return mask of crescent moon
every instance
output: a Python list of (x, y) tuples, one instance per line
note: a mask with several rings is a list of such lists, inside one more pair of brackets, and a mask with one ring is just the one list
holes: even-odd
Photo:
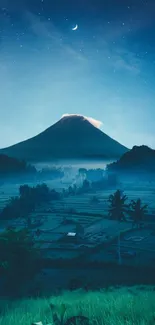
[(78, 29), (78, 25), (76, 24), (77, 25), (73, 28), (71, 29), (74, 31)]

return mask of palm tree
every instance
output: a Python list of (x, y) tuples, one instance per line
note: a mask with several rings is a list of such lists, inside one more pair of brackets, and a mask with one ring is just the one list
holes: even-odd
[(132, 200), (130, 204), (130, 206), (132, 210), (130, 212), (133, 222), (133, 225), (136, 225), (138, 229), (140, 227), (140, 223), (144, 220), (145, 215), (147, 211), (148, 206), (147, 204), (143, 205), (142, 206), (142, 202), (141, 199), (137, 199), (136, 201)]
[(124, 221), (126, 220), (125, 216), (125, 212), (128, 212), (129, 205), (127, 204), (126, 203), (127, 199), (128, 199), (126, 195), (123, 195), (121, 191), (119, 190), (117, 190), (114, 194), (109, 196), (109, 200), (108, 200), (110, 204), (109, 211), (109, 215), (112, 220)]

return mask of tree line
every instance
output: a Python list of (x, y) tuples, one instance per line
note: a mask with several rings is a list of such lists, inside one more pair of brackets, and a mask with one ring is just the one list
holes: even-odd
[(15, 158), (2, 154), (0, 154), (0, 176), (1, 182), (2, 182), (7, 179), (13, 179), (20, 178), (21, 180), (24, 179), (32, 181), (37, 180), (44, 180), (48, 179), (53, 180), (55, 179), (64, 177), (64, 172), (61, 168), (53, 166), (44, 168), (40, 170), (37, 170), (36, 167), (30, 164), (23, 160), (19, 160)]
[[(8, 228), (5, 232), (0, 234), (0, 273), (4, 283), (4, 291), (10, 294), (15, 291), (21, 294), (25, 291), (29, 284), (32, 283), (36, 275), (40, 271), (40, 267), (37, 262), (40, 257), (37, 250), (35, 248), (35, 242), (30, 233), (28, 227), (24, 229), (20, 230)], [(17, 197), (11, 198), (7, 206), (2, 211), (0, 215), (1, 219), (13, 219), (25, 217), (29, 221), (29, 214), (33, 212), (40, 204), (47, 203), (53, 200), (60, 200), (64, 195), (50, 188), (45, 184), (40, 184), (35, 187), (31, 187), (27, 185), (20, 186), (19, 191), (19, 196)], [(133, 200), (129, 201), (127, 196), (120, 190), (118, 190), (108, 198), (109, 206), (109, 217), (111, 220), (124, 221), (131, 219), (136, 227), (139, 228), (146, 215), (148, 206), (142, 203), (141, 199)], [(88, 190), (89, 181), (85, 180), (86, 181), (85, 185)], [(94, 198), (94, 204), (100, 202)]]
[(49, 188), (45, 183), (38, 185), (35, 187), (31, 187), (27, 185), (24, 185), (20, 186), (19, 191), (19, 196), (17, 197), (13, 197), (9, 200), (8, 204), (4, 207), (0, 214), (0, 219), (2, 220), (6, 220), (19, 218), (26, 217), (31, 213), (34, 212), (37, 207), (38, 206), (44, 203), (48, 203), (52, 200), (58, 200), (61, 198), (61, 194), (57, 192), (57, 191), (53, 189), (49, 189)]
[(38, 251), (35, 248), (35, 243), (27, 228), (20, 230), (8, 229), (0, 234), (0, 274), (1, 278), (0, 285), (0, 291), (3, 296), (8, 295), (6, 296), (22, 295), (26, 293), (34, 285), (32, 285), (36, 275), (37, 275), (40, 270), (40, 267), (38, 263), (39, 255)]
[(0, 291), (4, 294), (14, 295), (15, 291), (19, 295), (24, 294), (31, 284), (33, 288), (33, 281), (40, 270), (40, 265), (38, 265), (38, 261), (40, 257), (38, 251), (35, 247), (35, 241), (30, 233), (31, 218), (30, 215), (38, 206), (44, 203), (47, 203), (53, 200), (58, 200), (61, 198), (61, 194), (54, 190), (55, 189), (50, 190), (46, 184), (42, 184), (35, 187), (31, 187), (27, 185), (20, 186), (19, 191), (19, 196), (11, 198), (9, 202), (6, 206), (2, 211), (0, 215), (1, 220), (19, 219), (24, 217), (26, 219), (28, 227), (18, 230), (8, 226), (4, 232), (0, 234), (0, 274), (1, 276)]

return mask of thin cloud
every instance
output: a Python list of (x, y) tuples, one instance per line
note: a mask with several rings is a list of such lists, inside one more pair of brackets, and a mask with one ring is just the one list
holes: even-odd
[(49, 21), (45, 21), (45, 19), (41, 19), (41, 18), (28, 11), (25, 11), (24, 16), (25, 20), (29, 23), (30, 28), (34, 35), (36, 35), (39, 39), (39, 41), (42, 37), (45, 42), (47, 39), (49, 47), (50, 46), (55, 47), (62, 51), (63, 54), (64, 52), (69, 56), (81, 62), (81, 61), (85, 62), (87, 61), (85, 56), (81, 53), (80, 52), (75, 50), (72, 46), (67, 43), (64, 38), (62, 33), (55, 26), (51, 20)]
[(100, 129), (103, 123), (102, 122), (91, 117), (87, 117), (79, 114), (72, 114), (66, 113), (68, 114), (63, 114), (61, 118), (66, 117), (74, 116), (72, 117), (77, 116), (78, 116), (82, 117), (87, 120), (94, 126), (95, 126), (95, 127)]
[[(137, 55), (127, 47), (119, 45), (116, 47), (115, 43), (113, 45), (109, 42), (101, 39), (100, 35), (97, 39), (96, 38), (93, 45), (93, 43), (88, 45), (88, 53), (92, 51), (92, 59), (96, 65), (99, 62), (103, 66), (111, 68), (114, 70), (119, 70), (128, 72), (135, 75), (139, 74), (142, 70), (143, 60), (137, 57)], [(96, 52), (96, 47), (98, 50), (97, 55)]]
[[(122, 36), (122, 35), (123, 29), (120, 33), (120, 27), (118, 30), (118, 36), (115, 35), (117, 28), (112, 28), (114, 35), (110, 35), (110, 31), (103, 35), (105, 39), (101, 38), (101, 35), (95, 39), (95, 43), (85, 44), (83, 51), (79, 52), (80, 45), (78, 41), (72, 45), (68, 44), (62, 33), (55, 26), (52, 21), (48, 21), (39, 17), (28, 11), (24, 11), (24, 18), (28, 23), (30, 29), (38, 38), (40, 42), (41, 37), (45, 43), (47, 41), (48, 45), (55, 49), (59, 49), (59, 53), (65, 54), (66, 56), (79, 63), (89, 67), (92, 62), (92, 60), (98, 62), (97, 55), (94, 57), (93, 52), (97, 48), (99, 48), (99, 51), (102, 56), (102, 62), (105, 66), (109, 66), (115, 70), (123, 70), (132, 74), (139, 74), (141, 70), (141, 62), (134, 53), (125, 48), (121, 48), (116, 50), (114, 45), (112, 49), (110, 43), (111, 36), (115, 39), (116, 38)], [(100, 29), (99, 35), (102, 34)], [(127, 26), (126, 30), (129, 28)]]
[(136, 75), (140, 74), (141, 70), (142, 62), (142, 60), (138, 59), (135, 54), (127, 50), (123, 49), (121, 49), (120, 52), (118, 51), (112, 55), (112, 64), (115, 70), (123, 70), (131, 73)]

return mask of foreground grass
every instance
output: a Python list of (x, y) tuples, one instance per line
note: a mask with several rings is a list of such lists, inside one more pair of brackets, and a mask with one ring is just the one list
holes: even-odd
[(88, 316), (92, 324), (99, 325), (144, 325), (146, 324), (151, 325), (155, 324), (155, 293), (154, 288), (144, 287), (134, 287), (132, 288), (125, 288), (97, 291), (99, 292), (84, 292), (80, 290), (73, 292), (65, 292), (58, 296), (54, 296), (50, 298), (34, 299), (24, 300), (12, 303), (1, 301), (0, 308), (1, 313), (0, 320), (0, 325), (31, 325), (32, 322), (37, 322), (42, 321), (44, 325), (49, 322), (53, 325), (52, 314), (49, 304), (51, 303), (57, 306), (57, 311), (59, 314), (59, 309), (62, 304), (64, 304), (68, 307), (65, 315), (65, 319), (72, 316), (79, 315)]

